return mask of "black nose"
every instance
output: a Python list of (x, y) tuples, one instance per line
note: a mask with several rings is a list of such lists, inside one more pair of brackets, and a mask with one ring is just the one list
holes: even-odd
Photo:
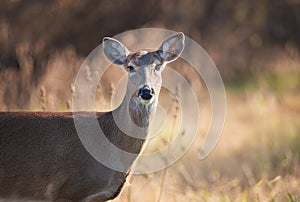
[(145, 86), (140, 89), (138, 94), (139, 96), (140, 97), (145, 100), (150, 100), (152, 97), (153, 96), (152, 91), (148, 86)]

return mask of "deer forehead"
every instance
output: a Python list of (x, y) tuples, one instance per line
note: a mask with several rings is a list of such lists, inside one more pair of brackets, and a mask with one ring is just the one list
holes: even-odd
[(143, 67), (148, 66), (152, 64), (161, 65), (163, 62), (159, 56), (156, 52), (150, 52), (142, 50), (143, 51), (137, 51), (129, 54), (127, 58), (126, 65), (128, 66), (133, 65), (136, 67)]

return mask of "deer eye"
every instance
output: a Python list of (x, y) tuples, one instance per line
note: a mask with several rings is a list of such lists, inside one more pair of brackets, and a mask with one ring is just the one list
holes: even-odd
[(127, 67), (128, 71), (132, 72), (136, 69), (132, 66), (129, 66)]
[(160, 65), (156, 65), (155, 68), (156, 71), (159, 71), (161, 67)]

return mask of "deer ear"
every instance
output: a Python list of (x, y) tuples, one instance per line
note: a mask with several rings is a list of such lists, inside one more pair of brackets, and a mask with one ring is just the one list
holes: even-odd
[(125, 61), (129, 53), (128, 49), (120, 42), (119, 41), (109, 37), (105, 37), (103, 40), (102, 44), (104, 52), (107, 58), (113, 63), (119, 65), (124, 65), (125, 63)]
[(184, 40), (185, 38), (183, 33), (181, 32), (174, 35), (173, 35), (164, 41), (157, 52), (163, 60), (169, 63), (175, 60), (179, 57), (182, 52), (184, 48)]

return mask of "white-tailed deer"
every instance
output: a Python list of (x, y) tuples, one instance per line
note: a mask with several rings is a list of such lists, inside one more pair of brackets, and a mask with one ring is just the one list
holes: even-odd
[[(78, 112), (76, 117), (71, 113), (33, 112), (0, 112), (0, 198), (10, 201), (17, 199), (26, 199), (56, 201), (104, 201), (115, 198), (119, 193), (127, 177), (131, 165), (126, 165), (128, 172), (121, 172), (108, 168), (93, 158), (83, 146), (78, 136), (74, 123), (74, 118), (79, 117), (88, 121), (91, 117), (89, 112)], [(145, 139), (136, 137), (146, 137), (150, 120), (154, 113), (158, 102), (158, 97), (162, 80), (161, 73), (166, 64), (177, 59), (184, 48), (184, 36), (181, 32), (165, 40), (157, 51), (141, 51), (129, 52), (127, 48), (117, 40), (107, 37), (103, 39), (103, 50), (108, 59), (115, 64), (123, 66), (128, 73), (128, 81), (126, 94), (121, 105), (113, 111), (104, 113), (97, 113), (97, 120), (104, 134), (109, 141), (121, 149), (134, 154), (139, 154), (142, 148)], [(112, 115), (121, 117), (122, 125), (129, 129), (130, 135), (119, 129)], [(133, 124), (144, 130), (138, 130), (141, 134), (136, 134)], [(130, 115), (129, 119), (126, 114)]]

